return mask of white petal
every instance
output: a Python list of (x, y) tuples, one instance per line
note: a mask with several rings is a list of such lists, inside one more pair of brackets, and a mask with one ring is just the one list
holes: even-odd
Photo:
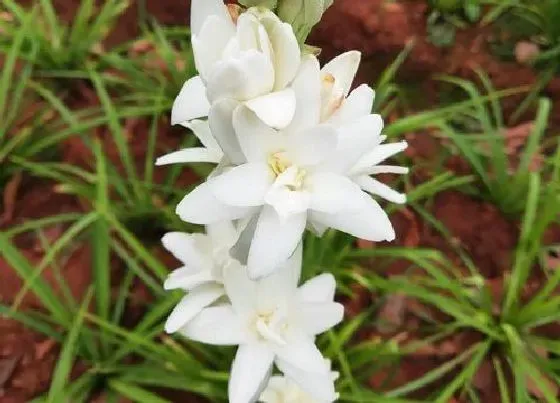
[(363, 172), (378, 164), (395, 155), (405, 150), (408, 146), (407, 141), (402, 141), (397, 143), (383, 144), (379, 145), (359, 159), (359, 160), (352, 169), (351, 173), (358, 173)]
[(289, 125), (294, 116), (296, 108), (296, 99), (294, 90), (289, 88), (279, 91), (270, 93), (250, 100), (244, 104), (251, 110), (267, 125), (277, 129), (282, 129)]
[(343, 89), (344, 96), (348, 95), (359, 66), (361, 58), (361, 53), (357, 51), (349, 51), (338, 56), (325, 65), (321, 71), (323, 73), (330, 73), (335, 79), (336, 85)]
[(255, 50), (249, 50), (242, 53), (240, 57), (236, 59), (230, 59), (218, 62), (213, 69), (208, 79), (207, 86), (207, 96), (211, 103), (226, 98), (232, 98), (241, 101), (246, 101), (258, 96), (266, 94), (272, 91), (274, 79), (274, 70), (271, 61), (263, 54)]
[(156, 165), (159, 166), (181, 163), (218, 163), (221, 159), (210, 153), (207, 149), (203, 148), (187, 148), (170, 153), (158, 158), (156, 161)]
[(392, 241), (395, 237), (395, 232), (387, 215), (375, 200), (372, 199), (364, 193), (364, 198), (368, 201), (365, 205), (365, 208), (357, 211), (343, 212), (336, 214), (331, 214), (313, 211), (310, 218), (319, 222), (332, 228), (342, 231), (359, 238), (376, 242), (381, 241)]
[(224, 284), (226, 291), (226, 293), (232, 304), (234, 311), (239, 314), (244, 314), (254, 312), (257, 307), (257, 283), (249, 279), (246, 268), (241, 266), (228, 266), (224, 271)]
[(235, 110), (233, 114), (233, 126), (240, 145), (247, 161), (252, 162), (267, 162), (270, 153), (279, 151), (283, 144), (283, 136), (280, 136), (278, 132), (265, 124), (250, 110), (246, 107), (242, 106)]
[(374, 175), (384, 173), (399, 174), (403, 175), (409, 173), (410, 169), (407, 167), (396, 166), (390, 165), (376, 165), (367, 170), (366, 175)]
[(264, 196), (274, 181), (273, 174), (266, 163), (249, 163), (232, 168), (221, 175), (213, 179), (210, 183), (213, 193), (218, 200), (223, 203), (232, 206), (244, 207), (249, 206), (259, 206), (264, 204)]
[(211, 239), (214, 248), (231, 248), (237, 241), (239, 235), (238, 231), (236, 227), (232, 221), (222, 221), (213, 223), (206, 226), (206, 232)]
[(300, 132), (291, 133), (288, 139), (288, 146), (287, 155), (291, 162), (297, 165), (302, 166), (316, 165), (335, 152), (338, 141), (336, 129), (330, 125), (318, 125)]
[(230, 162), (237, 165), (246, 162), (245, 157), (241, 150), (232, 121), (234, 112), (239, 105), (237, 101), (229, 99), (224, 99), (213, 104), (210, 110), (208, 120), (211, 131), (216, 141), (227, 158)]
[(206, 95), (206, 87), (199, 75), (195, 76), (185, 82), (180, 92), (176, 98), (173, 105), (171, 115), (171, 122), (173, 125), (178, 124), (183, 124), (188, 121), (194, 119), (208, 116), (210, 105)]
[(164, 289), (167, 290), (181, 289), (188, 291), (203, 284), (215, 281), (210, 270), (206, 270), (202, 271), (194, 272), (191, 270), (178, 269), (171, 273), (166, 280), (164, 284)]
[(201, 238), (206, 237), (201, 234), (190, 234), (178, 232), (171, 232), (165, 234), (162, 238), (162, 244), (171, 254), (185, 265), (189, 270), (200, 271), (207, 269), (210, 261), (208, 258), (199, 247)]
[(222, 0), (192, 0), (191, 5), (191, 25), (190, 23), (191, 30), (195, 35), (199, 33), (206, 19), (211, 16), (214, 15), (219, 17), (225, 21), (230, 21), (233, 29), (234, 26), (227, 8)]
[(320, 334), (330, 329), (338, 324), (342, 321), (344, 314), (344, 307), (340, 304), (331, 302), (327, 303), (321, 302), (316, 302), (314, 303), (306, 303), (301, 305), (298, 310), (301, 326), (308, 335), (312, 336)]
[(188, 123), (184, 125), (190, 129), (193, 133), (200, 141), (205, 148), (211, 153), (221, 159), (223, 155), (222, 150), (211, 131), (210, 126), (208, 121), (197, 120), (193, 120)]
[(290, 336), (286, 345), (280, 346), (274, 346), (278, 360), (284, 361), (300, 370), (318, 373), (325, 373), (325, 362), (321, 353), (314, 344), (314, 339), (312, 337), (294, 332)]
[(218, 200), (214, 195), (208, 181), (198, 186), (181, 201), (176, 208), (176, 212), (180, 217), (184, 221), (196, 224), (208, 224), (220, 221), (238, 219), (251, 214), (251, 209), (244, 207), (235, 207), (226, 205)]
[(273, 207), (282, 220), (285, 220), (294, 215), (305, 214), (309, 208), (311, 203), (311, 197), (309, 192), (305, 191), (296, 191), (288, 189), (285, 185), (278, 185), (275, 183), (270, 189), (265, 196), (265, 203)]
[(258, 30), (259, 22), (255, 15), (249, 12), (246, 12), (241, 14), (238, 18), (236, 28), (236, 38), (239, 45), (239, 49), (245, 51), (251, 49), (259, 49), (258, 36)]
[(315, 56), (309, 55), (303, 59), (296, 77), (292, 85), (296, 98), (296, 108), (294, 116), (291, 123), (285, 130), (291, 132), (304, 130), (319, 124), (321, 107), (321, 88), (320, 69), (319, 62)]
[(356, 210), (362, 208), (364, 204), (363, 193), (359, 186), (347, 177), (338, 174), (326, 172), (320, 172), (310, 176), (306, 181), (306, 185), (310, 189), (311, 195), (311, 202), (310, 209), (328, 213), (336, 213), (341, 211)]
[(375, 93), (373, 89), (365, 84), (363, 84), (351, 92), (347, 99), (344, 100), (342, 104), (333, 115), (329, 118), (328, 123), (336, 125), (340, 125), (349, 123), (358, 118), (371, 114), (375, 97)]
[(235, 29), (230, 18), (226, 19), (220, 17), (216, 15), (210, 15), (204, 22), (200, 31), (192, 35), (191, 39), (194, 58), (196, 68), (202, 78), (206, 82), (213, 71), (218, 62), (223, 59), (227, 49), (231, 47), (232, 38), (235, 33)]
[(277, 306), (279, 301), (291, 300), (296, 293), (301, 273), (302, 265), (302, 243), (300, 243), (296, 250), (288, 260), (284, 263), (271, 275), (260, 280), (259, 285), (257, 290), (259, 303), (261, 308), (265, 305), (270, 304), (271, 308)]
[(399, 204), (405, 204), (407, 199), (405, 194), (400, 193), (392, 189), (387, 185), (376, 180), (368, 176), (360, 176), (355, 179), (356, 183), (364, 190), (372, 194), (378, 195), (387, 200), (394, 203)]
[(269, 34), (270, 41), (274, 50), (275, 84), (275, 90), (280, 90), (286, 87), (294, 78), (299, 68), (301, 53), (297, 39), (290, 24), (282, 22), (274, 26)]
[(371, 114), (363, 117), (347, 125), (342, 126), (338, 130), (339, 135), (338, 142), (338, 147), (334, 155), (328, 158), (323, 164), (326, 169), (338, 172), (346, 173), (355, 166), (357, 161), (365, 154), (376, 147), (382, 140), (380, 134), (383, 127), (383, 121), (380, 115)]
[(305, 228), (306, 220), (306, 214), (294, 215), (284, 220), (281, 219), (272, 207), (265, 206), (260, 215), (248, 256), (248, 268), (249, 276), (253, 279), (264, 277), (270, 274), (289, 258), (295, 250), (301, 239)]
[(187, 294), (176, 306), (168, 318), (165, 325), (165, 331), (168, 333), (174, 333), (184, 326), (205, 308), (224, 295), (224, 290), (222, 286), (215, 284), (210, 284), (198, 287)]
[(221, 305), (223, 306), (210, 307), (206, 308), (185, 325), (179, 332), (186, 337), (192, 340), (208, 344), (217, 345), (237, 345), (243, 343), (247, 340), (248, 336), (240, 320), (229, 305)]
[(265, 344), (250, 344), (246, 345), (241, 345), (238, 350), (232, 366), (230, 379), (228, 387), (229, 403), (248, 403), (256, 401), (264, 388), (270, 376), (274, 357), (273, 352), (267, 348)]
[(304, 283), (298, 290), (298, 294), (301, 299), (306, 302), (330, 302), (334, 299), (336, 287), (336, 282), (334, 276), (328, 272), (324, 274), (320, 275), (313, 278)]
[(285, 375), (289, 379), (299, 385), (300, 388), (308, 393), (313, 398), (320, 402), (332, 402), (338, 400), (338, 395), (335, 390), (334, 381), (335, 377), (327, 366), (324, 373), (313, 373), (302, 371), (291, 365), (281, 360), (277, 360), (276, 363), (278, 367)]

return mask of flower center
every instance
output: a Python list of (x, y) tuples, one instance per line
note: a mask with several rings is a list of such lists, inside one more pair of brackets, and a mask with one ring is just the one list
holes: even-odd
[(268, 164), (270, 168), (276, 177), (280, 176), (283, 173), (291, 166), (291, 163), (286, 159), (284, 155), (284, 151), (279, 151), (269, 155), (268, 160)]
[(276, 185), (284, 186), (291, 191), (298, 191), (302, 190), (307, 172), (305, 169), (296, 166), (287, 160), (283, 151), (271, 153), (268, 159), (268, 164), (276, 179)]
[(281, 345), (286, 345), (287, 343), (284, 338), (284, 333), (288, 327), (285, 316), (277, 308), (273, 310), (258, 313), (255, 323), (256, 331), (258, 335), (261, 339)]

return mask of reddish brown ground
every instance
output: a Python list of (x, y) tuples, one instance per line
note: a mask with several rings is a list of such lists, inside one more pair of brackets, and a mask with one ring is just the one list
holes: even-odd
[[(358, 49), (365, 53), (360, 81), (369, 81), (400, 52), (408, 41), (415, 39), (416, 46), (400, 72), (399, 80), (420, 84), (426, 97), (426, 108), (437, 101), (437, 90), (429, 78), (437, 72), (473, 78), (473, 67), (479, 66), (490, 74), (497, 88), (507, 88), (536, 82), (536, 73), (528, 67), (498, 61), (488, 52), (487, 45), (491, 32), (488, 28), (472, 27), (458, 33), (455, 46), (447, 49), (436, 48), (425, 40), (426, 1), (412, 0), (395, 3), (379, 0), (337, 0), (309, 41), (323, 48), (322, 58), (328, 59), (345, 50)], [(429, 210), (451, 233), (453, 242), (467, 251), (498, 298), (502, 287), (504, 274), (510, 270), (512, 254), (518, 235), (518, 225), (507, 220), (494, 206), (455, 191), (447, 191), (437, 195)], [(58, 352), (56, 343), (31, 331), (8, 319), (0, 318), (0, 403), (23, 403), (47, 389)], [(65, 212), (85, 212), (89, 202), (61, 194), (53, 183), (23, 178), (15, 178), (4, 193), (3, 210), (0, 216), (0, 230), (27, 220)], [(478, 340), (479, 335), (463, 332), (433, 345), (418, 350), (401, 363), (392, 378), (383, 370), (371, 378), (371, 385), (379, 389), (395, 387), (418, 377), (460, 353)], [(422, 337), (420, 315), (428, 309), (415, 301), (398, 294), (389, 297), (378, 313), (386, 325), (368, 329), (363, 337), (395, 340), (402, 344)], [(447, 240), (408, 207), (392, 216), (399, 236), (396, 244), (408, 247), (427, 247), (441, 250), (460, 267), (460, 260)], [(90, 283), (89, 250), (83, 242), (59, 259), (60, 270), (75, 297), (82, 296)], [(148, 14), (163, 24), (185, 24), (188, 20), (188, 7), (182, 0), (146, 1)], [(441, 147), (440, 141), (427, 132), (407, 134), (411, 147), (407, 152), (414, 162), (425, 164), (434, 160)], [(107, 47), (135, 38), (138, 34), (139, 1), (132, 1), (131, 7), (123, 16), (105, 43)], [(22, 282), (0, 258), (0, 302), (11, 304), (21, 288)], [(144, 120), (130, 119), (124, 127), (134, 134), (130, 146), (140, 167), (143, 160), (149, 124)], [(89, 168), (93, 158), (78, 138), (61, 143), (63, 161)], [(491, 403), (499, 401), (489, 360), (479, 369), (474, 385), (481, 393), (484, 402)], [(45, 254), (39, 240), (33, 233), (17, 237), (17, 245), (32, 264), (37, 265)], [(158, 153), (176, 148), (184, 131), (168, 128), (168, 118), (162, 118), (158, 139)], [(143, 302), (150, 298), (149, 291), (138, 283), (133, 289), (128, 308), (132, 322), (143, 314)], [(346, 303), (349, 315), (355, 314), (378, 297), (356, 287), (355, 296)], [(94, 91), (82, 83), (76, 95), (65, 101), (73, 106), (86, 106), (96, 102)], [(72, 0), (53, 0), (61, 16), (67, 21), (71, 20), (79, 2)], [(45, 228), (46, 238), (52, 243), (63, 234), (68, 225), (55, 225)], [(118, 157), (103, 128), (94, 133), (103, 141), (109, 157), (116, 162)], [(396, 262), (384, 269), (384, 275), (402, 274), (406, 263)], [(560, 99), (560, 81), (554, 80), (546, 92), (556, 100)], [(30, 294), (22, 300), (22, 308), (40, 308), (37, 298)], [(43, 278), (58, 290), (52, 267), (46, 267)], [(560, 243), (560, 231), (556, 228), (549, 231), (546, 239), (551, 243)], [(187, 170), (180, 180), (181, 185), (192, 183), (196, 178)], [(449, 161), (448, 165), (456, 171), (468, 170), (461, 161)], [(542, 329), (549, 337), (560, 336), (558, 326)], [(553, 118), (554, 123), (560, 123), (560, 103), (556, 102)], [(183, 395), (165, 395), (174, 401), (195, 401)], [(519, 100), (513, 100), (506, 104), (510, 111)], [(157, 179), (162, 177), (162, 170), (156, 170)], [(91, 401), (103, 401), (103, 396)]]

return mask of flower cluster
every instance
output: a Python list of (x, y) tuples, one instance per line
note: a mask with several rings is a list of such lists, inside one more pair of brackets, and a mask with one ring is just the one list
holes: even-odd
[[(218, 165), (208, 177), (181, 201), (175, 212), (186, 222), (206, 225), (206, 234), (168, 233), (162, 243), (184, 265), (171, 274), (165, 284), (165, 289), (183, 289), (186, 293), (166, 322), (166, 332), (178, 332), (189, 339), (209, 344), (239, 346), (231, 371), (229, 386), (229, 402), (333, 402), (337, 397), (334, 386), (336, 375), (315, 345), (315, 337), (339, 323), (343, 317), (343, 306), (335, 302), (335, 278), (329, 274), (318, 276), (299, 286), (303, 235), (306, 228), (321, 236), (330, 227), (369, 241), (392, 241), (396, 235), (387, 215), (371, 195), (375, 195), (395, 203), (404, 203), (407, 198), (374, 178), (377, 173), (406, 174), (407, 168), (382, 164), (385, 160), (405, 149), (406, 142), (383, 144), (383, 119), (372, 112), (375, 92), (366, 85), (351, 89), (362, 55), (355, 51), (344, 53), (321, 67), (316, 57), (303, 51), (292, 27), (267, 8), (227, 6), (220, 0), (192, 0), (191, 22), (192, 44), (198, 75), (185, 83), (172, 108), (172, 123), (188, 127), (200, 139), (201, 147), (184, 149), (158, 158), (157, 164), (204, 162)], [(271, 376), (274, 364), (285, 377)]]

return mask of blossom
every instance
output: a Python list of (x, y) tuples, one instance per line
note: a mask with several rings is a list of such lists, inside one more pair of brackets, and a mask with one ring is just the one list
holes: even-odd
[[(380, 135), (380, 131), (368, 116), (371, 116), (375, 95), (374, 90), (364, 83), (350, 93), (351, 85), (356, 75), (361, 57), (360, 52), (351, 51), (340, 55), (325, 65), (321, 71), (321, 116), (320, 120), (337, 126), (340, 139), (339, 143), (340, 147), (335, 151), (337, 163), (339, 169), (343, 169), (363, 190), (381, 197), (393, 203), (403, 204), (407, 201), (405, 195), (395, 191), (388, 186), (370, 176), (383, 173), (402, 174), (408, 173), (408, 168), (390, 165), (380, 165), (385, 160), (407, 149), (407, 143), (403, 141), (398, 143), (382, 144), (387, 137)], [(306, 114), (306, 104), (301, 103), (299, 107), (303, 109), (302, 114)], [(357, 125), (362, 125), (362, 130), (356, 130)], [(367, 128), (367, 123), (371, 121), (371, 127)]]
[[(325, 365), (329, 372), (319, 375), (297, 371), (290, 374), (290, 376), (275, 376), (271, 377), (267, 386), (260, 396), (259, 402), (266, 403), (330, 403), (338, 397), (337, 395), (330, 395), (330, 391), (333, 389), (332, 384), (339, 376), (338, 372), (330, 371), (331, 365), (330, 360), (325, 360)], [(325, 393), (322, 392), (329, 391)]]
[(225, 292), (223, 285), (223, 270), (227, 267), (237, 267), (240, 263), (230, 257), (229, 250), (237, 239), (237, 234), (231, 222), (223, 222), (207, 226), (207, 234), (189, 234), (177, 232), (166, 233), (162, 239), (163, 246), (176, 257), (183, 265), (169, 275), (164, 284), (164, 290), (180, 289), (188, 292), (174, 309), (167, 320), (165, 327), (166, 332), (172, 333), (177, 331), (206, 307), (212, 304), (224, 296)]
[[(326, 274), (313, 278), (298, 288), (301, 269), (301, 248), (297, 248), (293, 256), (273, 275), (259, 281), (251, 281), (242, 267), (228, 267), (224, 273), (224, 284), (230, 303), (206, 308), (185, 326), (181, 329), (181, 333), (192, 340), (215, 345), (238, 345), (237, 354), (232, 365), (229, 383), (229, 402), (234, 403), (255, 402), (269, 380), (273, 363), (283, 372), (291, 373), (302, 372), (311, 374), (311, 378), (329, 376), (323, 357), (314, 343), (314, 337), (339, 323), (343, 316), (343, 306), (334, 302), (335, 282), (333, 275)], [(335, 394), (333, 384), (326, 382), (327, 390), (320, 389), (319, 398), (332, 398)]]
[[(356, 69), (346, 57), (329, 63), (321, 73), (317, 59), (311, 55), (304, 59), (292, 86), (295, 91), (298, 107), (291, 123), (285, 130), (278, 131), (264, 124), (248, 107), (237, 108), (233, 115), (233, 124), (239, 145), (246, 161), (215, 175), (186, 196), (177, 207), (177, 212), (184, 221), (200, 224), (207, 224), (216, 220), (216, 211), (222, 212), (220, 218), (234, 220), (255, 217), (256, 223), (247, 227), (254, 232), (248, 249), (247, 264), (251, 279), (269, 275), (292, 254), (301, 239), (306, 225), (320, 234), (327, 228), (334, 228), (363, 239), (374, 241), (392, 240), (396, 236), (386, 213), (366, 192), (380, 193), (402, 203), (369, 175), (389, 170), (375, 165), (400, 148), (392, 145), (388, 148), (381, 146), (383, 121), (379, 115), (373, 114), (354, 103), (353, 93), (346, 99)], [(325, 74), (331, 74), (329, 94), (325, 95), (324, 82)], [(337, 99), (335, 108), (331, 106), (333, 96)]]
[(220, 0), (192, 0), (191, 21), (192, 43), (195, 62), (199, 75), (190, 79), (185, 83), (173, 105), (172, 116), (172, 124), (184, 124), (193, 119), (209, 116), (210, 126), (221, 125), (217, 121), (225, 114), (230, 116), (237, 105), (242, 104), (254, 111), (268, 125), (279, 128), (284, 127), (291, 121), (295, 110), (295, 95), (289, 85), (294, 78), (299, 67), (300, 59), (300, 48), (291, 26), (283, 22), (270, 10), (260, 7), (253, 7), (242, 13), (233, 6), (229, 8)]

